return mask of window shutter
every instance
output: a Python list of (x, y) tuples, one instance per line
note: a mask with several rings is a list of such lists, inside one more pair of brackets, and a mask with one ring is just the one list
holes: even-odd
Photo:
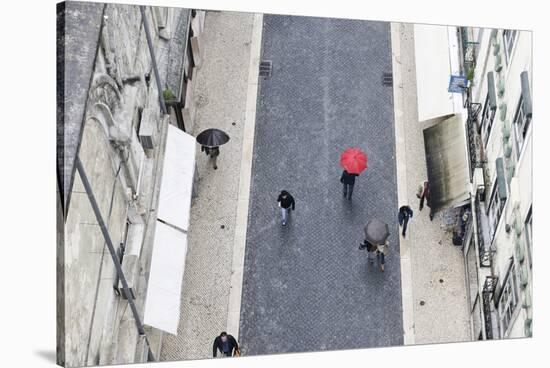
[(528, 72), (526, 71), (525, 71), (520, 74), (521, 80), (521, 86), (523, 102), (523, 109), (524, 113), (527, 118), (531, 118), (532, 116), (532, 102), (529, 84)]
[(498, 195), (501, 201), (505, 201), (507, 197), (506, 184), (504, 166), (502, 157), (501, 157), (496, 160), (497, 185)]
[(496, 110), (497, 104), (495, 89), (495, 83), (494, 76), (493, 72), (489, 72), (488, 74), (487, 72), (488, 89), (489, 101), (489, 106), (492, 111)]

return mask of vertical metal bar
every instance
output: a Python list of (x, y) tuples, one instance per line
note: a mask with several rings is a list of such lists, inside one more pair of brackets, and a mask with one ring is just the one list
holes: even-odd
[(163, 114), (167, 115), (167, 109), (165, 103), (161, 85), (160, 83), (160, 79), (157, 65), (154, 51), (149, 30), (148, 22), (145, 13), (145, 6), (139, 6), (141, 14), (149, 50), (152, 61), (154, 73), (158, 91), (160, 107)]
[(110, 254), (118, 276), (123, 286), (123, 292), (130, 306), (139, 334), (145, 337), (148, 348), (148, 355), (149, 359), (154, 361), (154, 357), (150, 348), (141, 319), (136, 308), (119, 260), (102, 216), (86, 174), (78, 155), (76, 156), (75, 163), (77, 170), (81, 178), (92, 207), (94, 214), (99, 225), (105, 241), (109, 250)]

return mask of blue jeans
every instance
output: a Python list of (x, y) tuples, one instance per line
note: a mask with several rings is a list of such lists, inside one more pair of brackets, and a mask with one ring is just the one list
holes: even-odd
[(281, 209), (282, 223), (286, 223), (287, 221), (288, 214), (290, 210), (290, 208), (285, 208), (281, 207)]

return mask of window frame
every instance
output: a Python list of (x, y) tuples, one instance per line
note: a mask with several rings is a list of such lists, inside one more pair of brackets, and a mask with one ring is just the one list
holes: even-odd
[(524, 229), (523, 234), (524, 232), (525, 247), (526, 247), (529, 264), (529, 266), (532, 270), (532, 205), (531, 205), (528, 212), (524, 222)]
[[(495, 237), (497, 229), (507, 201), (508, 195), (503, 199), (500, 198), (498, 191), (498, 177), (494, 182), (492, 191), (489, 200), (486, 212), (488, 219), (490, 230), (491, 240), (491, 244)], [(494, 205), (498, 203), (498, 207), (499, 208), (495, 209)]]
[(496, 110), (491, 110), (489, 104), (489, 93), (488, 91), (486, 97), (482, 115), (482, 119), (480, 125), (480, 131), (483, 141), (484, 147), (486, 147), (492, 130), (492, 126), (494, 121)]
[(500, 329), (503, 337), (506, 336), (515, 319), (516, 313), (520, 304), (520, 292), (518, 279), (516, 270), (516, 266), (512, 258), (502, 286), (498, 299), (498, 314)]
[(504, 29), (502, 33), (503, 43), (504, 54), (505, 54), (506, 65), (510, 64), (512, 54), (515, 46), (519, 31), (518, 30), (510, 29)]
[[(512, 128), (514, 132), (514, 137), (516, 149), (517, 157), (519, 159), (526, 141), (527, 133), (531, 124), (532, 118), (527, 117), (523, 111), (524, 107), (524, 102), (523, 95), (520, 95), (512, 124)], [(521, 117), (521, 124), (519, 121)]]

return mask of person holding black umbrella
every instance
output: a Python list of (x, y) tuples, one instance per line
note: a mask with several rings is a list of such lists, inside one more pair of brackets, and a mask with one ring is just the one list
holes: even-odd
[(212, 163), (214, 170), (217, 170), (217, 158), (219, 155), (219, 147), (215, 147), (201, 146), (201, 151), (206, 153), (207, 156), (210, 156), (210, 159)]
[(214, 169), (217, 170), (217, 158), (220, 152), (219, 147), (220, 146), (228, 142), (230, 138), (226, 133), (218, 129), (213, 128), (202, 131), (196, 138), (196, 140), (201, 146), (201, 151), (204, 152), (208, 157), (209, 155)]
[(380, 269), (381, 272), (384, 272), (385, 258), (388, 252), (389, 244), (388, 239), (390, 234), (388, 225), (382, 221), (376, 218), (375, 218), (368, 221), (364, 229), (365, 235), (365, 243), (369, 243), (377, 247), (376, 252), (377, 257), (379, 261)]

